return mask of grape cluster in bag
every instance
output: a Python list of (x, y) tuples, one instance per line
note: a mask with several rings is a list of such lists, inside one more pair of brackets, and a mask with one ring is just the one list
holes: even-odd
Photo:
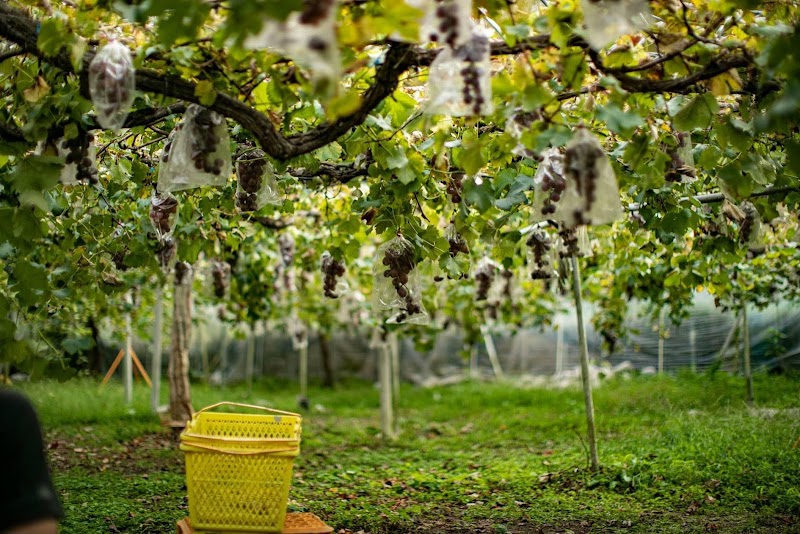
[(257, 149), (243, 154), (237, 159), (236, 168), (237, 179), (236, 206), (241, 212), (249, 212), (256, 211), (267, 204), (277, 204), (281, 203), (277, 180), (272, 167), (263, 151)]
[(97, 184), (96, 150), (93, 134), (80, 130), (78, 136), (70, 139), (61, 139), (57, 144), (58, 155), (65, 158), (65, 165), (60, 174), (60, 182), (65, 185), (75, 185), (81, 183)]
[(91, 98), (99, 124), (104, 128), (116, 131), (122, 127), (128, 115), (134, 99), (135, 83), (135, 71), (130, 53), (127, 47), (117, 41), (112, 40), (98, 51), (89, 65), (89, 90)]
[(208, 186), (220, 187), (225, 185), (231, 172), (231, 164), (230, 141), (226, 123), (223, 116), (202, 106), (191, 104), (187, 109), (183, 120), (171, 133), (164, 147), (158, 177), (158, 192), (165, 193)]
[(465, 116), (489, 115), (493, 110), (491, 99), (491, 72), (489, 39), (481, 35), (473, 34), (467, 42), (455, 48), (446, 47), (442, 49), (429, 68), (427, 113), (432, 115)]
[(422, 324), (428, 324), (428, 315), (421, 301), (421, 286), (416, 265), (414, 246), (399, 233), (396, 237), (381, 245), (377, 250), (374, 265), (374, 278), (373, 297), (375, 309), (381, 311), (388, 311), (392, 313), (387, 322)]
[(158, 240), (162, 242), (172, 238), (175, 229), (177, 225), (178, 215), (178, 201), (174, 196), (167, 194), (162, 195), (154, 194), (151, 199), (151, 206), (149, 216)]

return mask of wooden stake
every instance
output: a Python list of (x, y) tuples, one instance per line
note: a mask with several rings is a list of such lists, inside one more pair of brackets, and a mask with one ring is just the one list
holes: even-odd
[(587, 425), (587, 433), (591, 466), (592, 471), (596, 471), (600, 468), (597, 449), (592, 391), (589, 373), (588, 347), (585, 329), (582, 303), (581, 280), (579, 261), (576, 256), (572, 256), (573, 289), (575, 300), (578, 325), (578, 331), (582, 382), (584, 394)]
[(136, 352), (132, 348), (131, 353), (131, 357), (135, 366), (134, 369), (144, 380), (147, 385), (152, 388), (152, 383), (150, 378)]
[(168, 371), (170, 390), (170, 397), (169, 412), (170, 422), (177, 428), (186, 424), (194, 412), (191, 401), (191, 392), (189, 380), (189, 351), (191, 335), (192, 297), (192, 283), (193, 273), (191, 265), (185, 262), (177, 262), (175, 269), (175, 281), (172, 341)]
[(121, 362), (126, 349), (122, 348), (118, 353), (116, 357), (101, 383), (101, 387), (102, 386), (106, 385), (117, 368)]

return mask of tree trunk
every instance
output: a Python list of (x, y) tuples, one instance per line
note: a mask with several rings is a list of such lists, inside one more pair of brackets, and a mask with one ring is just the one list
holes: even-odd
[(323, 375), (323, 379), (322, 383), (323, 387), (330, 388), (334, 388), (334, 380), (329, 343), (328, 335), (320, 332), (319, 337), (320, 349), (322, 361)]
[(175, 282), (172, 339), (168, 373), (170, 388), (170, 398), (169, 415), (173, 425), (188, 422), (194, 412), (192, 407), (189, 377), (189, 352), (191, 333), (192, 294), (191, 290), (193, 274), (191, 265), (185, 262), (178, 262), (175, 267)]
[(102, 374), (102, 355), (100, 347), (99, 331), (94, 317), (90, 317), (87, 325), (90, 330), (93, 342), (93, 345), (89, 351), (88, 358), (89, 371), (94, 374)]

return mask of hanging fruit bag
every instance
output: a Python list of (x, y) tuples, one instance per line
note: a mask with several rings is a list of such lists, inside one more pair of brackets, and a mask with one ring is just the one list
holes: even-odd
[(374, 277), (373, 294), (374, 307), (377, 311), (390, 311), (390, 316), (387, 322), (398, 323), (427, 324), (429, 318), (421, 300), (421, 285), (416, 267), (415, 249), (413, 245), (398, 232), (397, 236), (378, 247), (375, 257), (373, 272)]
[(258, 210), (267, 204), (280, 204), (281, 200), (276, 177), (272, 166), (266, 158), (266, 153), (257, 149), (242, 154), (237, 160), (236, 166), (237, 182), (236, 205), (241, 212), (252, 212)]
[(124, 45), (116, 40), (112, 40), (98, 51), (89, 65), (89, 90), (91, 98), (99, 124), (104, 128), (117, 132), (123, 125), (128, 115), (134, 99), (135, 81), (135, 71), (129, 49)]

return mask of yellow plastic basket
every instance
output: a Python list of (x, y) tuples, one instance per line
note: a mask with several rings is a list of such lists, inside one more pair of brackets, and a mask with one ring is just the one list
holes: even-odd
[[(201, 532), (242, 532), (279, 533), (283, 529), (292, 474), (293, 460), (299, 453), (302, 417), (298, 414), (238, 403), (222, 402), (205, 408), (197, 412), (182, 433), (180, 449), (185, 453), (186, 472), (190, 519), (194, 529)], [(233, 413), (219, 413), (211, 410), (223, 405), (260, 410), (269, 414)]]

